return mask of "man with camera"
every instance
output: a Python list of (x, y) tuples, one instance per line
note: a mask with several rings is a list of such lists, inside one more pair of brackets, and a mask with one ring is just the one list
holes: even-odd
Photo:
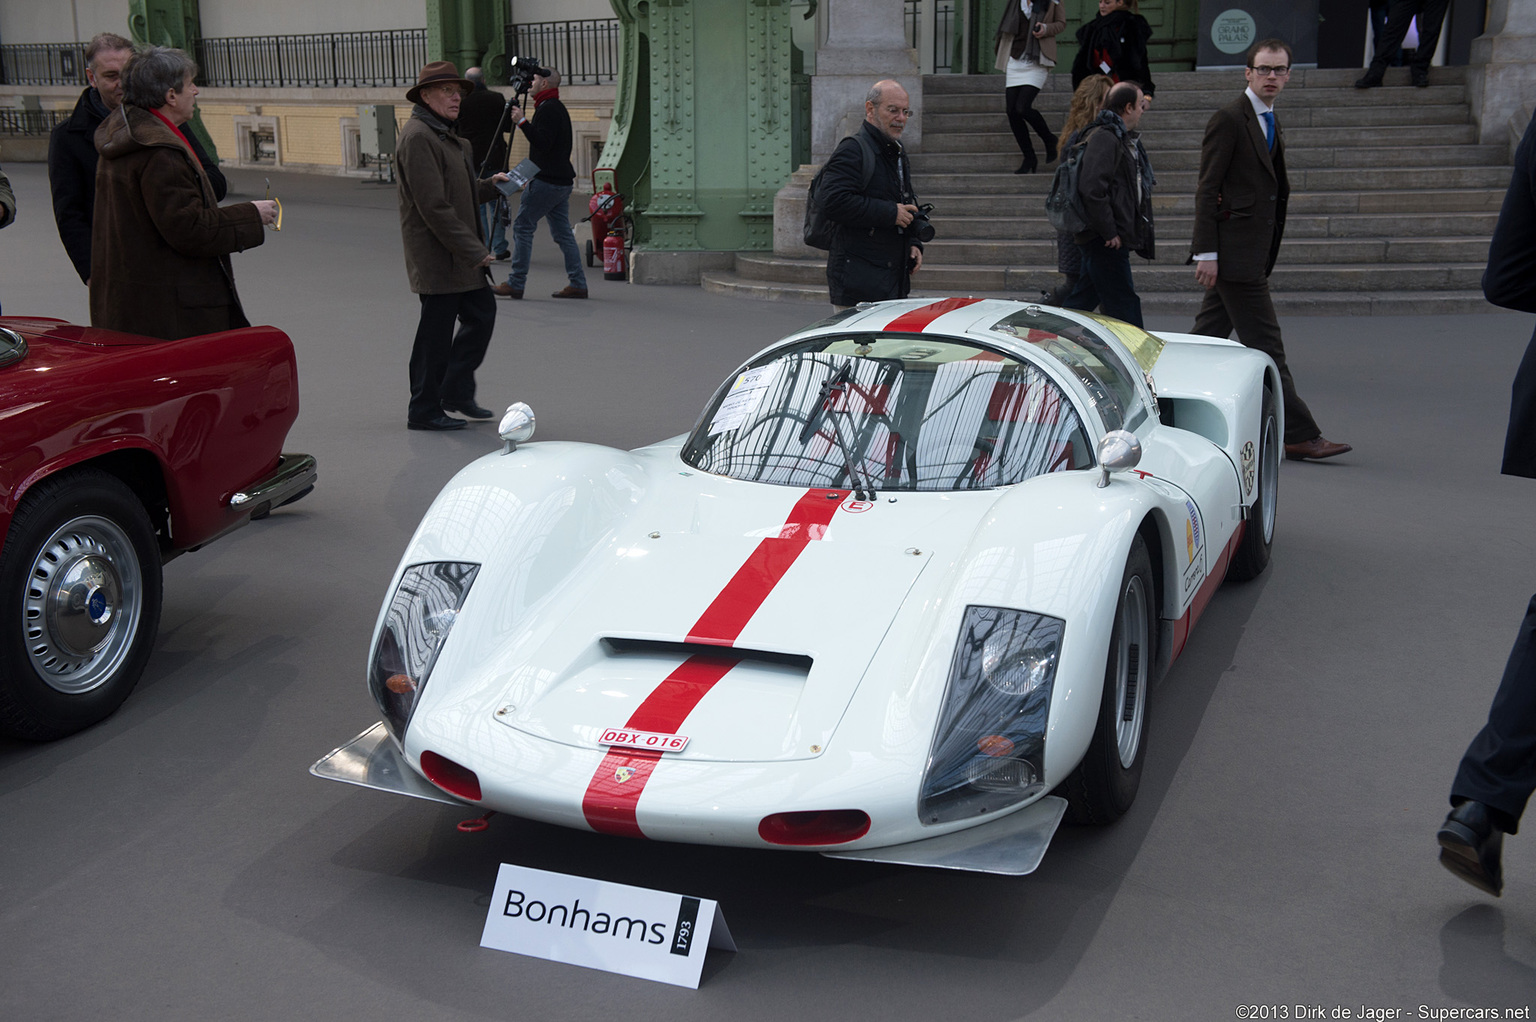
[(828, 254), (827, 275), (831, 303), (840, 310), (862, 302), (904, 298), (910, 291), (910, 275), (921, 268), (923, 244), (935, 235), (926, 208), (917, 205), (900, 137), (911, 114), (908, 92), (893, 80), (881, 80), (866, 94), (865, 119), (858, 134), (842, 139), (821, 173), (820, 200), (827, 217), (839, 226)]
[[(491, 288), (498, 296), (522, 300), (531, 258), (532, 240), (539, 220), (547, 220), (552, 237), (562, 252), (569, 284), (551, 297), (586, 300), (588, 291), (580, 253), (569, 218), (569, 203), (575, 176), (571, 158), (573, 135), (570, 117), (558, 94), (560, 76), (557, 70), (527, 66), (532, 74), (529, 89), (536, 109), (531, 119), (516, 104), (509, 109), (514, 124), (522, 130), (530, 145), (529, 158), (540, 170), (523, 190), (518, 213), (513, 223), (513, 248), (511, 270), (506, 282)], [(517, 68), (526, 67), (520, 60)]]

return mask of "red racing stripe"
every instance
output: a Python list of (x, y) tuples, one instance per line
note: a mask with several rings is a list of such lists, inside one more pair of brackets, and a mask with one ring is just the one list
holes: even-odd
[[(729, 648), (808, 543), (822, 538), (834, 514), (850, 491), (810, 489), (798, 500), (777, 536), (764, 538), (689, 631), (689, 641)], [(609, 748), (597, 769), (583, 797), (583, 816), (596, 832), (644, 838), (636, 817), (637, 803), (662, 753)], [(718, 655), (695, 654), (678, 666), (635, 710), (624, 726), (637, 730), (675, 734), (698, 703), (740, 660), (724, 652)]]
[(891, 332), (910, 332), (919, 333), (940, 316), (968, 306), (982, 300), (974, 298), (948, 298), (903, 314), (888, 324), (884, 329)]

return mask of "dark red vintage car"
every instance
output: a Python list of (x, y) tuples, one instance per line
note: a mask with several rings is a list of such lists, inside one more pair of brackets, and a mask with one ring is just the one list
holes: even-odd
[(36, 741), (57, 738), (97, 722), (114, 712), (135, 686), (150, 656), (161, 614), (162, 564), (309, 492), (317, 478), (314, 458), (281, 450), (298, 412), (296, 361), (289, 337), (272, 327), (255, 327), (168, 342), (45, 319), (3, 318), (0, 322), (0, 683), (0, 733)]

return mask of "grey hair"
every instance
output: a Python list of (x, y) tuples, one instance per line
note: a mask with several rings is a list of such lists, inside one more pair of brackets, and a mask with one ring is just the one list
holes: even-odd
[(872, 86), (866, 95), (865, 104), (872, 104), (878, 107), (881, 101), (882, 91), (878, 83)]
[(168, 91), (180, 91), (189, 78), (195, 78), (198, 72), (197, 63), (181, 49), (147, 45), (132, 56), (124, 68), (124, 102), (129, 105), (146, 109), (158, 109), (164, 105)]
[(86, 62), (88, 66), (94, 67), (97, 55), (104, 52), (116, 52), (134, 49), (131, 40), (114, 33), (104, 32), (98, 34), (91, 39), (85, 51)]

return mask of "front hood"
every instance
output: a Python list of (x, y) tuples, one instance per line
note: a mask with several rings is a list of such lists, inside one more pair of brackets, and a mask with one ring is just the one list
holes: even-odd
[[(785, 539), (666, 534), (653, 539), (645, 535), (593, 575), (584, 611), (564, 635), (552, 636), (538, 662), (564, 661), (562, 668), (536, 685), (530, 672), (506, 688), (506, 700), (519, 709), (496, 718), (511, 726), (553, 741), (591, 747), (606, 729), (635, 723), (688, 737), (687, 758), (723, 761), (763, 761), (812, 757), (824, 749), (897, 612), (930, 558), (927, 552), (861, 544)], [(657, 692), (668, 678), (687, 677), (686, 663), (724, 671), (690, 707), (666, 705), (691, 693)]]

